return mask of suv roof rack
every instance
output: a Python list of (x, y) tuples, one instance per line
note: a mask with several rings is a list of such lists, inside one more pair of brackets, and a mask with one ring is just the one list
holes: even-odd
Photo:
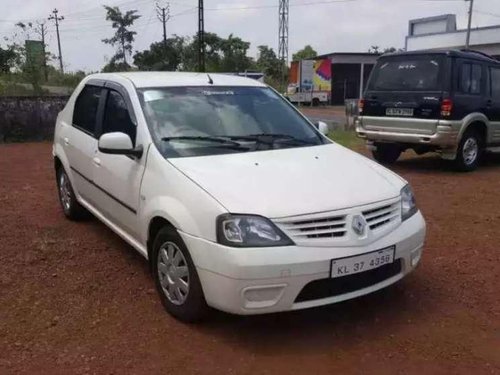
[(495, 61), (499, 61), (497, 59), (490, 55), (480, 51), (471, 49), (460, 49), (461, 52), (465, 52), (474, 53), (490, 59)]

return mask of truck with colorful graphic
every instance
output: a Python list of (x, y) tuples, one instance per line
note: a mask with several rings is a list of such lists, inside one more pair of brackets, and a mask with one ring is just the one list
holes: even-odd
[(285, 96), (289, 100), (293, 103), (302, 104), (306, 104), (316, 106), (322, 104), (330, 104), (331, 90), (331, 61), (328, 59), (322, 59), (318, 60), (305, 60), (292, 62), (289, 72), (289, 82)]

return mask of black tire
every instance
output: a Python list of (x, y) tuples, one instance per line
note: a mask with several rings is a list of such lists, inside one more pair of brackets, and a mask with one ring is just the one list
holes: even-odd
[(312, 101), (312, 106), (316, 107), (320, 105), (320, 100), (317, 98), (313, 98)]
[(383, 143), (375, 143), (376, 149), (372, 151), (373, 156), (376, 161), (382, 164), (391, 164), (395, 163), (401, 154), (403, 150), (399, 146), (395, 144)]
[(481, 157), (483, 151), (483, 147), (484, 141), (480, 133), (473, 129), (470, 129), (465, 132), (461, 140), (457, 149), (457, 154), (454, 163), (455, 170), (463, 172), (469, 172), (474, 170), (478, 167)]
[[(153, 276), (157, 290), (163, 305), (167, 312), (176, 318), (184, 322), (195, 322), (201, 320), (206, 314), (208, 310), (199, 278), (195, 267), (186, 245), (180, 236), (174, 228), (166, 226), (160, 229), (154, 240), (151, 259)], [(165, 262), (160, 252), (164, 250), (168, 253), (173, 243), (175, 251), (180, 251), (184, 259), (179, 262), (179, 266), (168, 269), (174, 277), (167, 276), (167, 273), (159, 272), (159, 268), (172, 267), (171, 263)], [(182, 264), (186, 265), (188, 273), (187, 277), (181, 277), (185, 283), (187, 279), (188, 289), (186, 293), (176, 286), (171, 280), (175, 281), (180, 273), (179, 270), (183, 267)], [(177, 292), (183, 294), (185, 299), (181, 301), (175, 292), (169, 298), (169, 291), (162, 286), (162, 282), (161, 277), (164, 283), (169, 284), (173, 289), (178, 288)], [(174, 299), (178, 299), (175, 303)]]
[(63, 212), (68, 219), (72, 220), (77, 221), (85, 219), (89, 217), (89, 213), (77, 200), (72, 187), (71, 182), (66, 172), (63, 167), (59, 167), (56, 172), (57, 185), (58, 191), (59, 201), (61, 205)]

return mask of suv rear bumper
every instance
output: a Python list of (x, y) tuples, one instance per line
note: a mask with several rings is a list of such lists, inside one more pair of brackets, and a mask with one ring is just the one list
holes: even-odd
[[(435, 146), (444, 149), (456, 148), (462, 123), (461, 121), (414, 119), (402, 119), (375, 117), (360, 117), (356, 124), (356, 131), (359, 137), (370, 141), (403, 143)], [(438, 123), (433, 131), (428, 131), (430, 122)], [(394, 126), (400, 124), (405, 126)]]

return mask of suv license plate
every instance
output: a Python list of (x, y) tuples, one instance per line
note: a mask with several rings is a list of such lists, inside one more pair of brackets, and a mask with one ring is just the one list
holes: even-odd
[(331, 277), (334, 278), (350, 275), (374, 269), (387, 264), (394, 262), (395, 246), (390, 247), (357, 256), (335, 259), (331, 260)]
[(386, 111), (386, 115), (391, 116), (413, 116), (414, 110), (411, 108), (387, 108)]

